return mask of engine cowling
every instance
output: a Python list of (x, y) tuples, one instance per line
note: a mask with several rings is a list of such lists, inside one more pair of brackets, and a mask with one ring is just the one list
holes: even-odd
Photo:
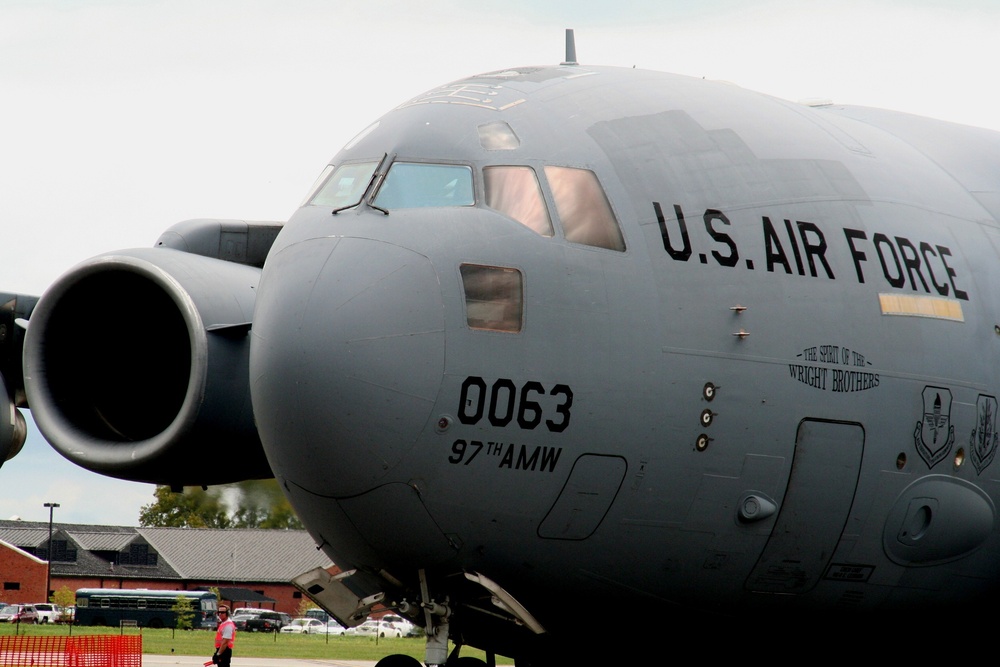
[(24, 378), (29, 407), (42, 434), (66, 459), (95, 472), (123, 479), (175, 486), (218, 484), (272, 476), (255, 427), (249, 391), (248, 358), (255, 292), (261, 272), (259, 268), (164, 248), (122, 250), (87, 260), (60, 277), (43, 295), (32, 313), (24, 343)]

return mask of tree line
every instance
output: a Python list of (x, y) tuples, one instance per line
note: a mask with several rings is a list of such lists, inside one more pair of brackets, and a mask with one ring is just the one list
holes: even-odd
[(202, 487), (184, 487), (182, 492), (173, 492), (169, 486), (157, 486), (153, 502), (140, 508), (139, 522), (142, 527), (240, 528), (289, 529), (301, 529), (302, 525), (291, 506), (280, 489), (275, 479), (245, 481), (236, 484), (217, 486), (206, 489)]

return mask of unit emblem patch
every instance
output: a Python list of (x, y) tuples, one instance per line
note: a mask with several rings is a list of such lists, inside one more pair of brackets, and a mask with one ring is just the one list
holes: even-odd
[(950, 420), (950, 413), (952, 401), (951, 391), (944, 387), (926, 386), (922, 392), (923, 402), (923, 417), (916, 425), (914, 436), (916, 449), (929, 468), (932, 468), (949, 454), (955, 438), (953, 425)]
[(972, 431), (969, 442), (973, 463), (979, 475), (991, 463), (996, 453), (998, 441), (997, 426), (997, 401), (996, 397), (979, 394), (977, 401), (977, 415), (976, 426)]

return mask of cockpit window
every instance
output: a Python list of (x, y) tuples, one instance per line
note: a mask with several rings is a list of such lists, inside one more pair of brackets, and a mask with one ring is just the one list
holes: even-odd
[(397, 162), (392, 164), (373, 202), (375, 206), (388, 210), (404, 208), (472, 206), (474, 202), (472, 170), (468, 166)]
[(619, 226), (604, 192), (596, 176), (592, 171), (574, 168), (545, 166), (545, 174), (550, 186), (566, 239), (571, 242), (620, 251), (625, 251), (625, 243)]
[(359, 204), (373, 177), (379, 161), (349, 163), (338, 166), (317, 189), (308, 201), (308, 205), (319, 206), (326, 206), (338, 209), (348, 208)]
[(335, 167), (332, 165), (327, 165), (313, 183), (307, 194), (299, 205), (301, 207), (309, 204), (320, 188), (324, 184)]
[(497, 121), (483, 124), (478, 127), (478, 131), (481, 145), (485, 150), (512, 150), (520, 147), (520, 140), (509, 125), (509, 124), (503, 121)]
[(506, 215), (540, 235), (550, 237), (554, 235), (553, 228), (535, 172), (532, 168), (524, 166), (496, 166), (483, 169), (486, 205)]
[(463, 284), (466, 309), (467, 323), (470, 328), (516, 333), (521, 331), (523, 315), (523, 298), (522, 275), (519, 270), (511, 268), (466, 264), (462, 264), (460, 268)]

